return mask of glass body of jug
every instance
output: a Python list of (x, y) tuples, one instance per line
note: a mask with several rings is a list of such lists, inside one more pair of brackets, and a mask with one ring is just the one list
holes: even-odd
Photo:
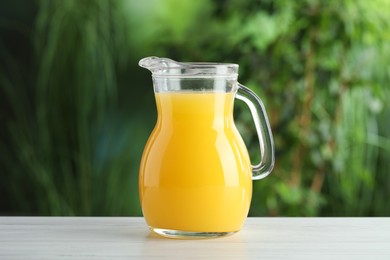
[[(240, 230), (248, 214), (252, 193), (252, 179), (262, 179), (270, 173), (274, 164), (274, 151), (272, 134), (262, 102), (252, 91), (237, 82), (238, 64), (206, 63), (183, 63), (164, 58), (149, 57), (141, 60), (139, 64), (153, 72), (153, 81), (158, 113), (157, 123), (144, 149), (139, 172), (139, 189), (141, 205), (146, 222), (153, 231), (164, 236), (176, 238), (190, 238), (217, 237), (231, 234)], [(242, 99), (250, 107), (259, 138), (261, 159), (258, 165), (252, 167), (246, 147), (234, 124), (233, 115), (234, 98)]]

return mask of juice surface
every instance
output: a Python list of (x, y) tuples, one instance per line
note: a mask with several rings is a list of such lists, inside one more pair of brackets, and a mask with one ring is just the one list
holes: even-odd
[(234, 97), (233, 93), (193, 92), (165, 92), (156, 94), (158, 117), (157, 123), (146, 145), (141, 162), (139, 184), (141, 203), (144, 216), (149, 226), (156, 228), (198, 232), (226, 232), (239, 231), (244, 222), (249, 209), (252, 191), (251, 169), (249, 157), (244, 143), (235, 127), (232, 114)]

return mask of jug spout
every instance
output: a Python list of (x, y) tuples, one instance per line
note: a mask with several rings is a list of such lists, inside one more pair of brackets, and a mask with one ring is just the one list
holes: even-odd
[(161, 58), (154, 56), (150, 56), (152, 57), (147, 57), (140, 60), (139, 62), (139, 66), (145, 68), (149, 70), (153, 73), (166, 69), (174, 67), (179, 67), (183, 66), (181, 63), (167, 58)]

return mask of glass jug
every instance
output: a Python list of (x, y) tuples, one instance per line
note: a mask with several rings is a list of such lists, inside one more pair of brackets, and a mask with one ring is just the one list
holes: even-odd
[[(158, 113), (157, 123), (146, 144), (140, 164), (139, 181), (140, 202), (145, 219), (151, 230), (163, 236), (174, 238), (198, 238), (217, 237), (231, 234), (240, 230), (248, 214), (252, 193), (252, 179), (262, 179), (272, 171), (274, 163), (274, 148), (271, 130), (264, 107), (260, 99), (251, 90), (237, 82), (238, 72), (238, 64), (210, 63), (188, 63), (178, 62), (165, 58), (149, 57), (140, 60), (139, 66), (151, 70)], [(245, 102), (250, 108), (259, 139), (261, 159), (259, 164), (252, 166), (246, 147), (234, 124), (233, 115), (233, 106), (235, 97)]]

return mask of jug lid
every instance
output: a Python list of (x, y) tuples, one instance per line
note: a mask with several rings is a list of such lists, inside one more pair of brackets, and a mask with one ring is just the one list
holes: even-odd
[(144, 58), (139, 61), (139, 66), (140, 66), (149, 70), (152, 72), (153, 77), (166, 77), (189, 78), (187, 77), (200, 78), (221, 77), (236, 78), (238, 75), (238, 64), (223, 63), (203, 62), (178, 62), (168, 58), (161, 58), (153, 56)]

